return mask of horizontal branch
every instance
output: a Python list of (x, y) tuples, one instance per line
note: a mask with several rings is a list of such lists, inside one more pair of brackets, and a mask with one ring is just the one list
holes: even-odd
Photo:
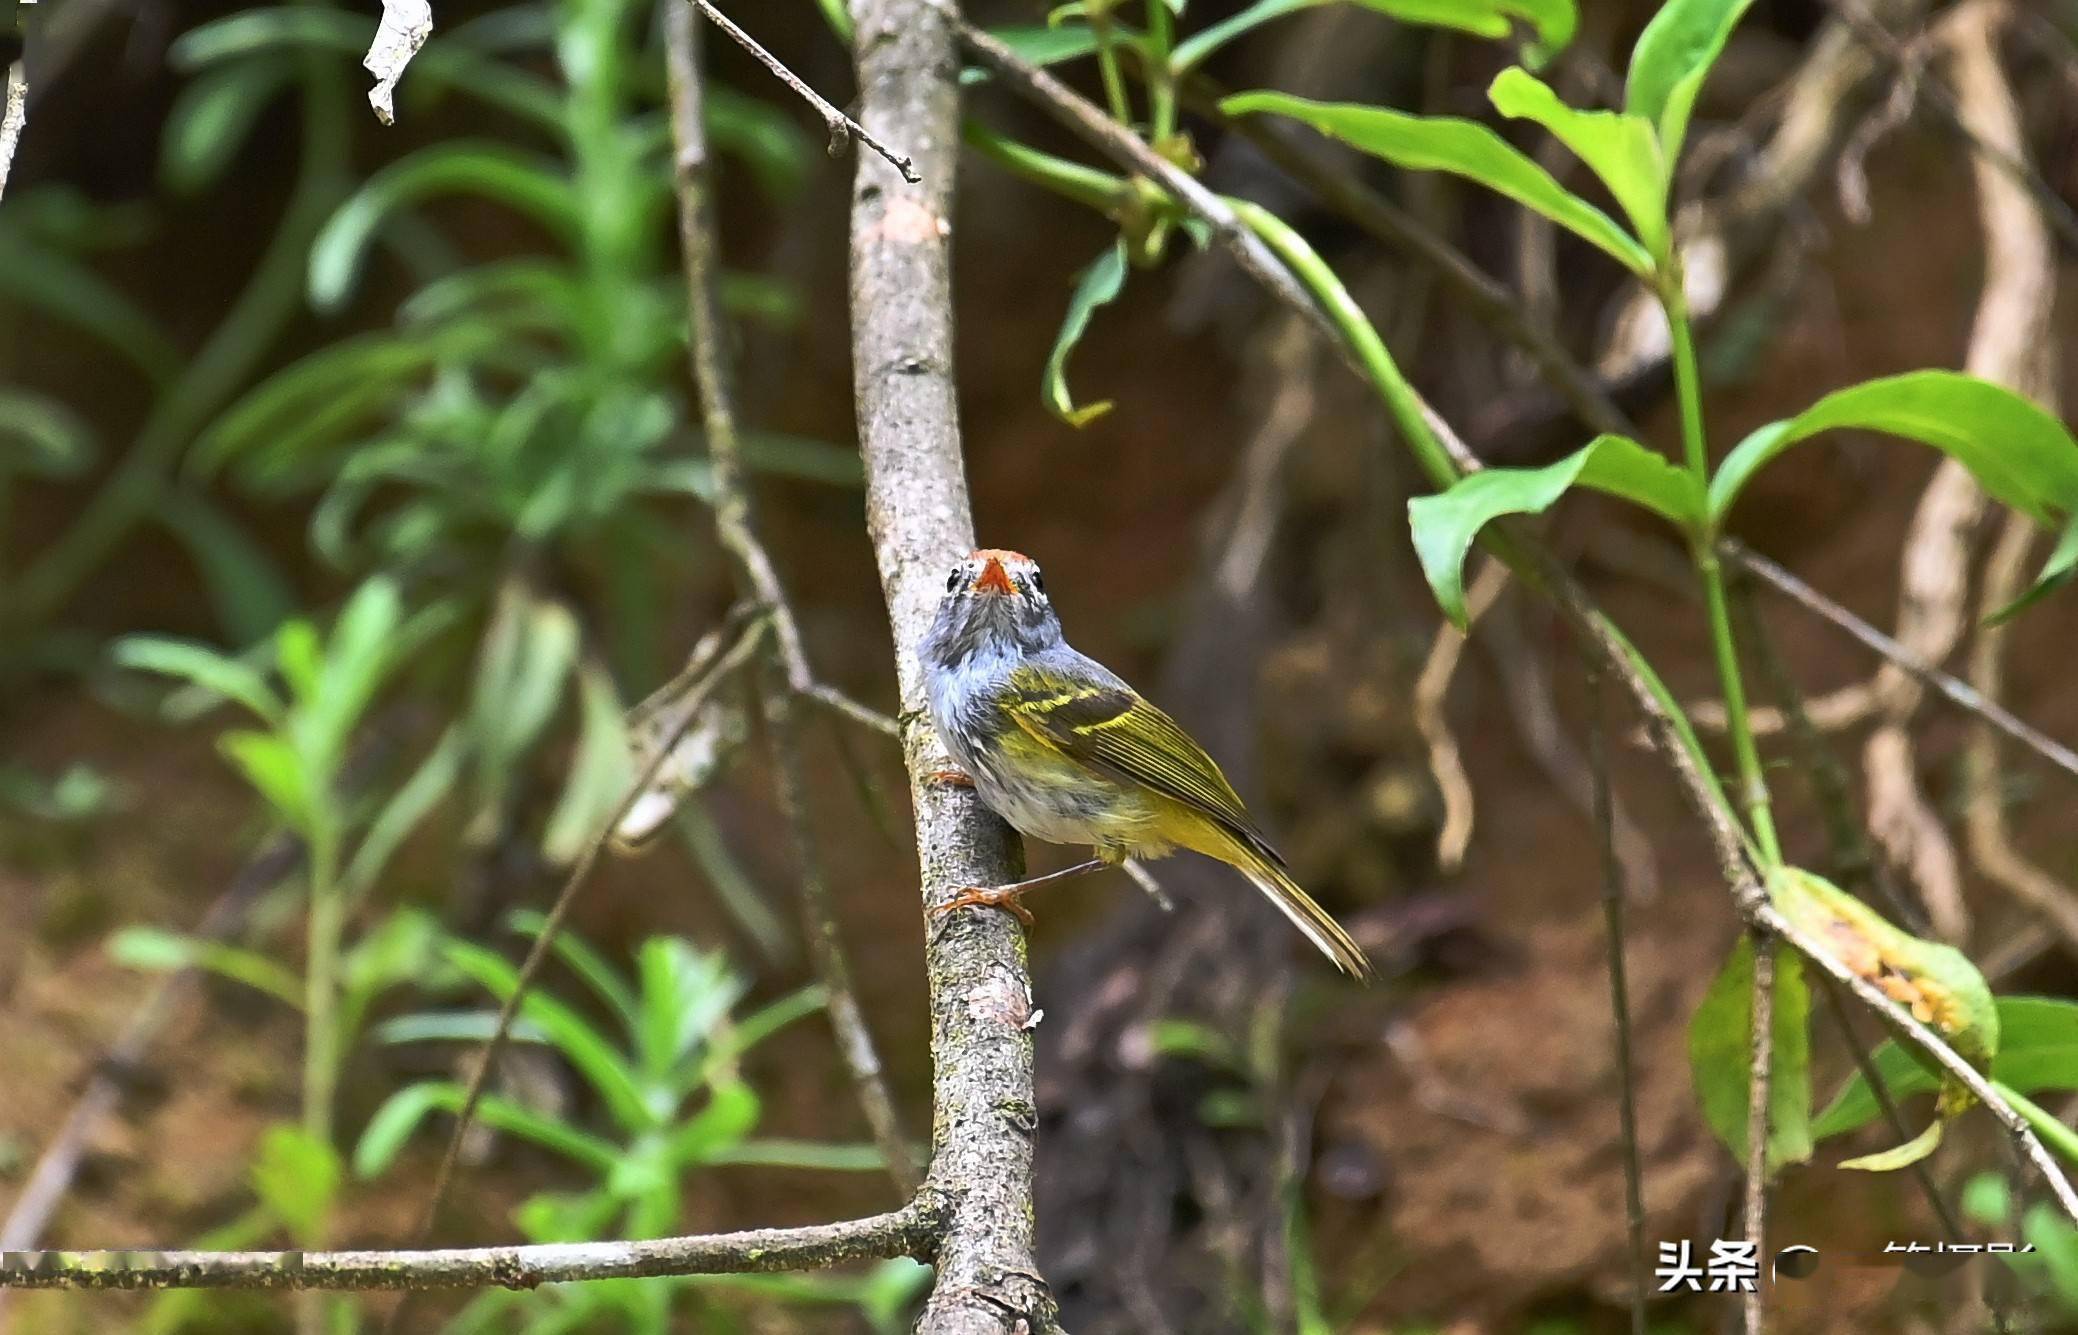
[(819, 1268), (854, 1260), (932, 1257), (942, 1228), (942, 1211), (926, 1196), (892, 1213), (822, 1225), (643, 1240), (412, 1250), (264, 1251), (0, 1251), (0, 1287), (112, 1290), (184, 1288), (391, 1290), (490, 1287), (529, 1289), (544, 1283), (723, 1273), (766, 1273)]
[(1785, 568), (1736, 542), (1727, 540), (1719, 547), (1726, 558), (1743, 571), (1748, 572), (1943, 695), (1950, 702), (1981, 719), (2074, 777), (2078, 777), (2078, 753), (2047, 735), (1967, 683), (1931, 663), (1898, 640), (1824, 596)]

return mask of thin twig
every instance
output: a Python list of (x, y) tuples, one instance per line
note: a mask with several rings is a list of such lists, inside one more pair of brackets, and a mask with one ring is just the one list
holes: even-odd
[[(1789, 921), (1773, 906), (1751, 861), (1741, 829), (1721, 801), (1717, 785), (1703, 772), (1654, 684), (1632, 662), (1629, 642), (1554, 557), (1517, 524), (1504, 519), (1489, 527), (1485, 539), (1516, 561), (1533, 586), (1551, 596), (1584, 646), (1623, 687), (1647, 722), (1649, 742), (1674, 773), (1680, 791), (1709, 834), (1721, 874), (1741, 916), (1753, 929), (1779, 937), (1843, 984), (1896, 1031), (1969, 1089), (2003, 1125), (2021, 1153), (2044, 1178), (2067, 1216), (2078, 1222), (2078, 1192), (2017, 1110), (1944, 1039), (1835, 957), (1825, 945)], [(1206, 224), (1246, 271), (1272, 295), (1326, 331), (1345, 360), (1355, 360), (1340, 333), (1289, 271), (1276, 262), (1226, 205), (1096, 108), (992, 37), (961, 20), (947, 0), (911, 0), (916, 7), (933, 9), (950, 21), (962, 42), (1001, 77), (1086, 141), (1171, 191), (1178, 203)], [(1410, 389), (1391, 405), (1402, 431), (1440, 448), (1460, 472), (1476, 471), (1482, 465), (1434, 409)]]
[(1411, 708), (1415, 725), (1427, 748), (1429, 767), (1443, 804), (1443, 819), (1436, 838), (1436, 862), (1441, 871), (1452, 874), (1461, 869), (1473, 830), (1476, 812), (1475, 798), (1445, 707), (1450, 686), (1462, 657), (1470, 626), (1479, 620), (1504, 588), (1509, 574), (1506, 565), (1492, 558), (1485, 558), (1468, 588), (1466, 602), (1466, 631), (1446, 620), (1440, 624), (1412, 691)]
[(3, 196), (22, 134), (26, 125), (28, 92), (24, 61), (18, 60), (11, 63), (6, 72), (4, 107), (0, 107), (0, 196)]
[(921, 181), (910, 158), (895, 154), (862, 126), (817, 92), (707, 0), (690, 0), (700, 12), (810, 105), (824, 119), (829, 135), (829, 152), (835, 157), (852, 138), (862, 142), (896, 168), (905, 180), (913, 184)]
[(830, 1224), (645, 1240), (394, 1251), (11, 1251), (0, 1255), (0, 1287), (96, 1290), (186, 1288), (325, 1290), (424, 1290), (456, 1287), (530, 1289), (545, 1283), (721, 1273), (769, 1273), (819, 1268), (855, 1260), (906, 1256), (929, 1260), (942, 1222), (942, 1205), (921, 1199), (894, 1212)]
[[(1765, 1244), (1772, 1076), (1775, 951), (1775, 940), (1759, 932), (1750, 933), (1753, 961), (1743, 1221), (1744, 1238), (1752, 1244), (1757, 1261), (1767, 1256)], [(1764, 1291), (1757, 1283), (1743, 1293), (1742, 1312), (1745, 1335), (1761, 1335), (1764, 1330)]]
[(665, 23), (680, 238), (687, 291), (692, 369), (700, 398), (714, 481), (714, 516), (721, 542), (734, 558), (739, 592), (773, 620), (781, 646), (768, 651), (768, 670), (758, 674), (778, 807), (791, 835), (809, 955), (828, 998), (827, 1008), (843, 1061), (889, 1173), (904, 1196), (912, 1195), (921, 1181), (868, 1025), (860, 1008), (817, 847), (807, 799), (799, 729), (793, 711), (795, 664), (803, 678), (808, 675), (795, 619), (781, 587), (772, 560), (759, 539), (743, 461), (718, 292), (719, 255), (712, 210), (711, 162), (705, 132), (705, 99), (695, 14), (674, 0), (667, 0)]
[(1601, 672), (1590, 660), (1585, 680), (1589, 704), (1589, 755), (1594, 784), (1593, 805), (1603, 879), (1603, 904), (1608, 946), (1608, 965), (1617, 1067), (1631, 1284), (1630, 1307), (1632, 1335), (1645, 1335), (1648, 1281), (1632, 1036), (1625, 955), (1625, 888), (1623, 870), (1615, 850), (1612, 795), (1609, 775)]
[(1788, 570), (1734, 540), (1726, 539), (1719, 545), (1723, 556), (1937, 691), (1951, 703), (1980, 718), (2072, 776), (2078, 778), (2078, 752), (2053, 739), (1961, 680), (1933, 665), (1879, 629), (1824, 597)]
[(699, 713), (699, 708), (727, 676), (748, 661), (768, 626), (739, 607), (695, 647), (690, 662), (707, 666), (687, 689), (676, 729), (660, 738), (659, 744), (573, 866), (529, 948), (511, 990), (503, 1002), (491, 1036), (478, 1055), (415, 1236), (421, 1241), (430, 1235), (454, 1178), (464, 1139), (509, 1036), (516, 1015), (597, 858), (636, 801), (650, 788), (683, 732)]

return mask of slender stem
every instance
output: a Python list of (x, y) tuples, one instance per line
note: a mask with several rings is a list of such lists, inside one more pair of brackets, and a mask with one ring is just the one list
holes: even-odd
[[(1764, 1259), (1770, 1125), (1775, 960), (1775, 940), (1763, 931), (1751, 931), (1753, 960), (1749, 1086), (1744, 1204), (1744, 1231), (1757, 1260)], [(1744, 1294), (1742, 1310), (1745, 1335), (1760, 1335), (1764, 1328), (1763, 1294), (1758, 1283)]]
[(310, 836), (309, 889), (305, 991), (305, 1040), (303, 1090), (303, 1128), (314, 1143), (328, 1146), (332, 1140), (334, 1101), (340, 1052), (337, 1013), (339, 957), (344, 918), (344, 902), (336, 871), (338, 840), (322, 816)]
[(1642, 1174), (1637, 1126), (1631, 1024), (1625, 958), (1625, 888), (1622, 865), (1615, 851), (1613, 801), (1608, 770), (1601, 671), (1590, 657), (1587, 664), (1590, 763), (1593, 779), (1593, 803), (1603, 874), (1603, 903), (1608, 945), (1608, 964), (1619, 1086), (1627, 1226), (1631, 1271), (1630, 1319), (1632, 1335), (1645, 1335), (1648, 1276), (1643, 1229)]
[(1150, 138), (1158, 148), (1177, 131), (1177, 95), (1175, 77), (1170, 68), (1170, 55), (1174, 41), (1174, 18), (1166, 0), (1147, 0), (1149, 57), (1143, 62), (1147, 83), (1150, 108)]
[[(1766, 863), (1778, 864), (1782, 856), (1772, 820), (1769, 795), (1749, 717), (1723, 573), (1712, 533), (1706, 529), (1695, 537), (1692, 554), (1704, 588), (1713, 650), (1733, 743), (1739, 778), (1738, 801)], [(1678, 273), (1662, 280), (1660, 296), (1669, 323), (1685, 458), (1698, 498), (1708, 489), (1709, 461), (1702, 411), (1698, 364), (1686, 302)]]
[(1118, 124), (1129, 129), (1132, 124), (1131, 112), (1114, 46), (1114, 34), (1111, 23), (1110, 6), (1113, 0), (1093, 0), (1086, 8), (1088, 21), (1095, 37), (1098, 60), (1110, 114)]

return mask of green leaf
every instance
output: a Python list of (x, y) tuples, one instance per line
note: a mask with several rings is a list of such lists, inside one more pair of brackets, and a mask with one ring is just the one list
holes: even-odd
[[(372, 1178), (386, 1171), (424, 1118), (434, 1111), (459, 1113), (466, 1091), (455, 1082), (424, 1082), (402, 1088), (385, 1101), (370, 1120), (354, 1152), (353, 1165), (357, 1177)], [(485, 1093), (478, 1104), (476, 1120), (489, 1127), (515, 1134), (569, 1158), (596, 1173), (609, 1173), (622, 1156), (618, 1146), (550, 1117), (534, 1112), (501, 1095)]]
[(388, 576), (374, 576), (360, 584), (337, 616), (325, 645), (314, 694), (302, 710), (302, 741), (308, 761), (317, 773), (335, 774), (350, 740), (384, 681), (415, 645), (403, 626), (403, 603), (397, 586)]
[(126, 357), (144, 376), (156, 384), (169, 380), (182, 361), (177, 349), (151, 318), (109, 281), (67, 254), (29, 243), (12, 229), (0, 227), (0, 305), (28, 305), (45, 311), (54, 318), (90, 334)]
[(1459, 118), (1414, 116), (1366, 104), (1317, 102), (1274, 92), (1249, 92), (1225, 98), (1220, 107), (1231, 116), (1265, 112), (1287, 116), (1405, 169), (1448, 172), (1475, 181), (1556, 222), (1601, 249), (1640, 276), (1650, 274), (1654, 263), (1650, 252), (1600, 209), (1567, 191), (1548, 172), (1485, 125)]
[(239, 769), (248, 782), (275, 810), (281, 820), (300, 833), (310, 833), (317, 801), (330, 795), (313, 792), (299, 755), (285, 739), (275, 734), (248, 730), (228, 732), (218, 738), (218, 750)]
[(278, 1122), (265, 1131), (252, 1169), (253, 1190), (262, 1202), (277, 1215), (299, 1246), (313, 1248), (323, 1245), (326, 1225), (343, 1176), (341, 1161), (332, 1146), (313, 1139), (302, 1127)]
[(1488, 90), (1491, 102), (1506, 117), (1528, 119), (1546, 128), (1596, 174), (1623, 208), (1645, 249), (1656, 259), (1669, 253), (1667, 166), (1650, 122), (1638, 116), (1608, 111), (1582, 111), (1566, 105), (1551, 88), (1520, 67), (1503, 70)]
[[(641, 1130), (655, 1121), (632, 1067), (589, 1022), (568, 1005), (531, 988), (520, 1003), (519, 1015), (540, 1029), (601, 1097), (621, 1127)], [(442, 953), (451, 964), (478, 982), (502, 1002), (512, 995), (517, 986), (517, 970), (500, 956), (468, 941), (452, 940), (446, 943)]]
[(93, 463), (100, 453), (92, 427), (69, 407), (40, 395), (0, 386), (0, 442), (11, 442), (0, 450), (0, 479), (12, 472), (42, 477), (68, 478), (77, 476)]
[(2062, 422), (2022, 396), (1984, 380), (1954, 371), (1924, 370), (1868, 381), (1831, 393), (1794, 418), (1765, 425), (1747, 436), (1721, 462), (1709, 488), (1709, 514), (1714, 524), (1722, 522), (1756, 471), (1790, 447), (1834, 428), (1882, 432), (1928, 444), (1964, 465), (1990, 495), (2047, 526), (2078, 513), (2078, 442)]
[(493, 815), (501, 808), (521, 758), (551, 720), (563, 698), (564, 687), (577, 660), (580, 634), (575, 616), (562, 603), (537, 596), (522, 582), (509, 581), (502, 587), (483, 639), (469, 710), (469, 734), (475, 750), (481, 807)]
[(176, 678), (239, 704), (264, 721), (275, 725), (284, 715), (284, 706), (260, 673), (248, 665), (201, 644), (152, 636), (129, 636), (117, 641), (112, 651), (113, 660), (120, 666)]
[(322, 311), (336, 310), (350, 294), (363, 257), (378, 230), (391, 213), (429, 195), (454, 192), (472, 193), (501, 202), (535, 219), (560, 238), (574, 238), (580, 229), (578, 195), (572, 183), (558, 174), (553, 160), (523, 155), (495, 143), (445, 143), (423, 149), (375, 173), (333, 214), (311, 246), (308, 287), (314, 304)]
[[(611, 1008), (633, 1037), (640, 1023), (641, 1013), (637, 997), (615, 969), (593, 947), (566, 929), (554, 938), (551, 949)], [(511, 928), (537, 940), (546, 925), (546, 916), (535, 910), (515, 910), (507, 919)]]
[[(990, 35), (1007, 46), (1028, 63), (1043, 67), (1067, 62), (1093, 53), (1098, 48), (1094, 30), (1082, 24), (1031, 24), (989, 28)], [(961, 85), (973, 85), (985, 82), (992, 76), (988, 70), (978, 67), (967, 67), (960, 72)]]
[(565, 788), (543, 834), (543, 855), (559, 867), (574, 862), (588, 844), (599, 836), (607, 821), (626, 796), (633, 775), (620, 700), (604, 667), (588, 662), (579, 668), (581, 723), (578, 744)]
[(1669, 176), (1680, 155), (1696, 97), (1734, 28), (1753, 0), (1667, 0), (1645, 29), (1633, 49), (1625, 90), (1625, 110), (1650, 122), (1656, 130)]
[(1466, 476), (1442, 493), (1411, 499), (1408, 506), (1416, 555), (1444, 613), (1460, 628), (1466, 623), (1462, 582), (1463, 563), (1481, 528), (1504, 515), (1543, 513), (1576, 483), (1634, 502), (1686, 529), (1696, 524), (1700, 508), (1687, 475), (1660, 456), (1628, 438), (1604, 435), (1562, 460), (1538, 469), (1488, 469)]
[(708, 1103), (696, 1114), (681, 1125), (671, 1136), (669, 1155), (672, 1163), (681, 1166), (694, 1166), (711, 1161), (714, 1156), (736, 1146), (755, 1128), (761, 1113), (761, 1103), (754, 1091), (740, 1080), (715, 1084)]
[(351, 858), (341, 882), (347, 894), (358, 897), (373, 887), (399, 845), (452, 790), (460, 773), (464, 737), (457, 727), (449, 727), (406, 782), (383, 802)]
[(1405, 22), (1452, 29), (1496, 41), (1511, 36), (1517, 22), (1527, 22), (1538, 34), (1532, 50), (1542, 59), (1564, 48), (1570, 41), (1578, 24), (1574, 0), (1355, 0), (1359, 5)]
[[(1694, 1015), (1688, 1032), (1692, 1074), (1706, 1121), (1739, 1162), (1746, 1162), (1754, 957), (1750, 939), (1742, 936)], [(1809, 1036), (1809, 996), (1798, 957), (1783, 951), (1775, 960), (1768, 1161), (1770, 1171), (1808, 1159), (1811, 1155)]]
[(181, 542), (196, 565), (221, 625), (234, 643), (249, 644), (264, 639), (292, 613), (297, 602), (285, 575), (254, 538), (198, 490), (173, 486), (161, 494), (155, 515)]
[(166, 116), (161, 139), (159, 174), (165, 185), (176, 194), (191, 195), (215, 182), (244, 146), (259, 116), (297, 73), (294, 63), (277, 60), (247, 60), (205, 72), (182, 86)]
[(1085, 333), (1096, 308), (1114, 301), (1122, 290), (1127, 268), (1126, 243), (1121, 237), (1080, 273), (1043, 373), (1043, 396), (1050, 410), (1070, 426), (1080, 428), (1109, 412), (1113, 405), (1108, 399), (1076, 408), (1064, 376), (1069, 355)]
[(739, 441), (746, 464), (761, 472), (840, 487), (857, 489), (864, 484), (863, 462), (857, 451), (821, 440), (775, 432), (747, 432)]
[(885, 1169), (885, 1160), (877, 1146), (870, 1144), (847, 1145), (808, 1141), (762, 1138), (743, 1140), (730, 1147), (718, 1148), (702, 1156), (700, 1161), (713, 1165), (774, 1167), (837, 1172), (879, 1172)]
[[(1995, 999), (1999, 1036), (1998, 1049), (1989, 1073), (1999, 1083), (2019, 1091), (2078, 1090), (2078, 1003), (2055, 998), (2005, 997)], [(1895, 1101), (1939, 1088), (1940, 1074), (1916, 1052), (1887, 1039), (1872, 1053), (1872, 1063)], [(1881, 1106), (1863, 1075), (1857, 1072), (1813, 1122), (1814, 1137), (1823, 1139), (1860, 1129), (1881, 1117)]]
[(2028, 589), (2014, 601), (1992, 613), (1986, 620), (1987, 625), (2001, 625), (2050, 593), (2068, 583), (2078, 571), (2078, 515), (2074, 515), (2066, 524), (2049, 556)]
[(127, 967), (154, 972), (170, 972), (188, 968), (203, 969), (274, 996), (298, 1011), (303, 1005), (303, 985), (295, 973), (285, 965), (258, 952), (230, 944), (144, 926), (132, 926), (120, 930), (107, 941), (106, 950), (112, 961)]
[(1884, 1172), (1895, 1171), (1919, 1162), (1931, 1155), (1939, 1146), (1943, 1138), (1945, 1121), (1937, 1117), (1920, 1134), (1901, 1144), (1890, 1149), (1841, 1161), (1839, 1168), (1871, 1172)]

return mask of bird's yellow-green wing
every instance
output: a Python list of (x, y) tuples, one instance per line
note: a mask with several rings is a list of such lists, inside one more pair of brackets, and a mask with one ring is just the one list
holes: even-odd
[(1026, 667), (1015, 672), (1000, 702), (1017, 724), (1034, 738), (1087, 765), (1145, 787), (1203, 812), (1280, 868), (1284, 861), (1250, 818), (1243, 803), (1212, 758), (1171, 717), (1129, 688), (1077, 683), (1041, 669)]

